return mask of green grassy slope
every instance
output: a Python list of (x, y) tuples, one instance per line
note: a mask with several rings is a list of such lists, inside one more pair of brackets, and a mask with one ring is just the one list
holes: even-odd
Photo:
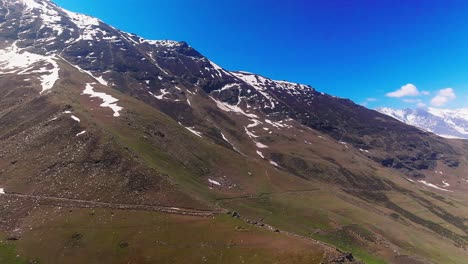
[[(397, 171), (381, 167), (362, 152), (295, 123), (292, 129), (257, 130), (258, 140), (269, 146), (262, 150), (265, 160), (257, 155), (254, 142), (245, 134), (244, 127), (251, 123), (243, 116), (220, 112), (209, 99), (201, 97), (193, 101), (193, 114), (204, 137), (197, 137), (169, 116), (138, 100), (106, 87), (98, 88), (120, 99), (119, 103), (124, 109), (120, 118), (112, 118), (112, 112), (99, 106), (99, 102), (81, 94), (85, 84), (94, 80), (63, 63), (63, 79), (56, 90), (39, 101), (17, 108), (20, 113), (35, 112), (35, 116), (14, 128), (14, 117), (1, 119), (0, 138), (6, 149), (16, 149), (0, 160), (0, 182), (7, 191), (118, 203), (156, 205), (203, 209), (222, 208), (238, 212), (244, 219), (267, 224), (281, 230), (325, 242), (353, 254), (367, 263), (395, 263), (404, 256), (415, 256), (437, 263), (465, 263), (468, 209), (462, 201), (467, 197), (425, 190), (409, 182)], [(11, 259), (15, 254), (44, 263), (179, 263), (301, 263), (320, 263), (324, 254), (332, 249), (309, 241), (271, 232), (222, 215), (214, 218), (185, 217), (149, 212), (76, 209), (63, 209), (58, 205), (42, 206), (28, 214), (18, 215), (18, 224), (4, 227), (5, 231), (20, 230), (20, 240), (1, 244), (0, 256), (13, 263), (22, 263), (23, 257)], [(227, 134), (241, 154), (220, 138), (220, 130)], [(64, 110), (72, 111), (82, 122), (75, 123)], [(88, 131), (83, 137), (76, 137), (77, 132)], [(210, 180), (222, 182), (221, 186), (213, 185)], [(271, 166), (269, 160), (274, 160), (279, 167)], [(50, 122), (51, 116), (58, 116), (56, 121)]]
[[(227, 215), (210, 218), (171, 215), (152, 212), (125, 211), (101, 209), (58, 209), (50, 207), (41, 207), (34, 211), (22, 225), (30, 227), (21, 233), (22, 239), (9, 244), (4, 256), (9, 257), (15, 246), (17, 254), (24, 255), (40, 263), (56, 264), (63, 263), (210, 263), (319, 263), (324, 257), (326, 250), (309, 241), (290, 237), (257, 228)], [(23, 262), (2, 262), (3, 264)]]

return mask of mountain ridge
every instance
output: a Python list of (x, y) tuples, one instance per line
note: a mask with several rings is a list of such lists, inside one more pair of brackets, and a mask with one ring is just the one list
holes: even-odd
[(377, 108), (376, 110), (382, 113), (390, 116), (402, 122), (419, 128), (425, 131), (431, 132), (445, 138), (468, 139), (468, 109), (455, 109), (451, 110), (447, 109), (429, 108), (409, 109), (397, 110), (389, 108)]

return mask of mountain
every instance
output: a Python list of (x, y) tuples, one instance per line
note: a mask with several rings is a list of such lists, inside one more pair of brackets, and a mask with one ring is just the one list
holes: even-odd
[(431, 108), (425, 109), (421, 108), (413, 109), (395, 110), (390, 108), (380, 108), (376, 110), (409, 125), (411, 125), (426, 131), (431, 132), (445, 138), (453, 138), (468, 139), (468, 109), (459, 109), (455, 110)]
[(211, 61), (185, 42), (148, 40), (119, 30), (98, 19), (64, 10), (48, 0), (0, 0), (0, 180), (0, 260), (6, 263), (337, 263), (465, 263), (467, 258), (468, 180), (465, 174), (468, 164), (468, 144), (461, 140), (447, 140), (345, 99), (325, 94), (308, 85), (270, 79), (254, 73), (227, 70)]

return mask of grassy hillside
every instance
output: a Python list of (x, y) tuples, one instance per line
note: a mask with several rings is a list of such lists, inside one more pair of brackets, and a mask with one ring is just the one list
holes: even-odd
[[(4, 237), (19, 238), (3, 242), (0, 248), (0, 258), (11, 263), (166, 263), (318, 263), (341, 256), (333, 249), (313, 240), (322, 241), (348, 252), (367, 263), (422, 263), (426, 260), (435, 263), (466, 263), (467, 229), (465, 225), (468, 214), (462, 185), (454, 192), (445, 193), (408, 181), (402, 171), (384, 167), (367, 152), (308, 128), (293, 120), (282, 126), (265, 122), (260, 126), (249, 127), (253, 120), (245, 115), (223, 111), (202, 94), (192, 96), (192, 110), (180, 110), (176, 104), (171, 116), (133, 97), (104, 86), (96, 88), (117, 98), (123, 108), (121, 118), (114, 118), (111, 110), (100, 107), (100, 102), (82, 94), (84, 84), (94, 81), (91, 77), (62, 62), (62, 79), (53, 92), (43, 97), (28, 97), (22, 102), (12, 102), (12, 93), (3, 99), (10, 105), (1, 109), (0, 142), (4, 148), (0, 162), (0, 182), (7, 192), (33, 195), (26, 199), (4, 197), (1, 201), (9, 206), (2, 207)], [(45, 196), (130, 205), (181, 207), (185, 209), (214, 210), (222, 209), (239, 212), (240, 219), (224, 215), (208, 218), (109, 208), (81, 209), (76, 204), (46, 203), (39, 198)], [(465, 145), (457, 142), (450, 146), (461, 155), (459, 167), (446, 167), (442, 161), (439, 168), (458, 177), (459, 182), (466, 163)], [(281, 230), (279, 234), (258, 226), (267, 226)], [(188, 130), (189, 126), (201, 133), (201, 138)], [(433, 172), (426, 170), (428, 177), (435, 177)], [(71, 115), (81, 119), (77, 123)]]
[[(0, 257), (6, 260), (5, 264), (26, 263), (25, 259), (38, 263), (58, 264), (63, 263), (286, 263), (319, 263), (323, 260), (333, 256), (334, 252), (324, 247), (317, 246), (314, 242), (260, 229), (227, 215), (210, 218), (171, 215), (152, 212), (145, 212), (99, 209), (55, 208), (48, 206), (42, 206), (34, 210), (21, 227), (28, 227), (21, 231), (21, 240), (7, 242), (1, 248)], [(16, 255), (28, 257), (11, 257)]]

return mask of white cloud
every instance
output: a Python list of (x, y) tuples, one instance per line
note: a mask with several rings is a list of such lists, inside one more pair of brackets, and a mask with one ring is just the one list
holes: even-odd
[(428, 91), (421, 91), (421, 94), (426, 96), (431, 94), (430, 93), (429, 91)]
[(373, 102), (378, 101), (378, 99), (374, 98), (367, 98), (366, 101), (369, 102)]
[(411, 84), (407, 84), (403, 86), (400, 89), (393, 92), (387, 93), (386, 96), (389, 97), (399, 98), (409, 96), (418, 96), (421, 94), (415, 85)]
[(453, 89), (451, 88), (446, 88), (438, 91), (438, 94), (431, 100), (431, 104), (434, 106), (439, 107), (444, 105), (450, 101), (456, 99), (456, 95)]
[(417, 105), (418, 108), (422, 108), (426, 107), (426, 104), (422, 102), (418, 102)]

